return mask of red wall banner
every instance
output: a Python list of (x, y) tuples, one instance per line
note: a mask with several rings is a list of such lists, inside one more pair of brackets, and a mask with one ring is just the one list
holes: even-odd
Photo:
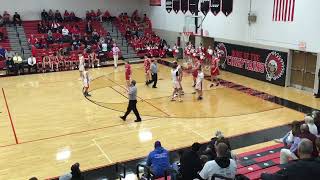
[(150, 0), (150, 6), (161, 6), (161, 0)]

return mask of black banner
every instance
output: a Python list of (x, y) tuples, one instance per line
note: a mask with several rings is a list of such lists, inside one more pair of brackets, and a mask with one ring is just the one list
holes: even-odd
[(194, 13), (198, 12), (199, 0), (189, 0), (189, 12), (190, 10), (191, 14), (196, 14)]
[(222, 0), (222, 12), (227, 16), (231, 14), (233, 10), (233, 0)]
[(181, 0), (181, 10), (184, 14), (189, 10), (188, 5), (189, 7), (189, 0)]
[(200, 6), (201, 12), (205, 15), (207, 15), (209, 11), (210, 1), (211, 0), (201, 0), (200, 3), (201, 1)]
[(211, 3), (210, 8), (212, 13), (216, 16), (221, 10), (221, 0), (211, 0)]
[(180, 0), (173, 0), (173, 9), (175, 13), (178, 13), (180, 10)]
[(289, 55), (285, 52), (276, 51), (264, 49), (243, 46), (225, 43), (219, 42), (215, 42), (214, 45), (217, 50), (220, 56), (220, 64), (222, 69), (238, 74), (242, 75), (274, 84), (282, 86), (285, 86), (286, 75), (287, 55)]
[(173, 0), (166, 0), (166, 5), (165, 3), (166, 7), (166, 11), (169, 13), (172, 11), (173, 7)]

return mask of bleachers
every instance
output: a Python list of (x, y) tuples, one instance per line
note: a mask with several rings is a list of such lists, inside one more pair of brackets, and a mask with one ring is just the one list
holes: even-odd
[(281, 169), (280, 164), (280, 151), (283, 147), (283, 144), (279, 144), (271, 146), (270, 146), (256, 150), (246, 152), (238, 155), (237, 169), (237, 173), (245, 175), (247, 177), (252, 180), (260, 179), (261, 174), (264, 173), (274, 173), (280, 170)]
[(4, 48), (7, 50), (11, 50), (11, 48), (9, 40), (7, 37), (8, 37), (8, 34), (5, 27), (0, 27), (0, 31), (4, 33), (4, 38), (5, 36), (4, 40), (0, 41), (0, 47), (1, 45), (3, 49)]

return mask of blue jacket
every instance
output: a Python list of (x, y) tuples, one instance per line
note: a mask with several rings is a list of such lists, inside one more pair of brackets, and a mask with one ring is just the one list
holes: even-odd
[(164, 171), (170, 168), (169, 155), (168, 151), (166, 150), (162, 147), (157, 147), (156, 149), (149, 154), (147, 161), (147, 165), (152, 167), (151, 168), (152, 172), (154, 173), (156, 177), (160, 177), (164, 176)]

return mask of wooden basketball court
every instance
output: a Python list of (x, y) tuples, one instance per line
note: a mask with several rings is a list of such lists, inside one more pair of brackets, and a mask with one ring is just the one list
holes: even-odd
[[(126, 110), (128, 98), (125, 91), (124, 70), (123, 65), (115, 70), (111, 67), (89, 70), (93, 79), (91, 85), (91, 96), (87, 100), (81, 93), (82, 86), (78, 71), (74, 71), (9, 77), (0, 79), (2, 91), (0, 103), (0, 159), (0, 179), (26, 179), (32, 176), (36, 176), (41, 179), (60, 175), (68, 171), (73, 162), (79, 162), (83, 170), (115, 163), (145, 156), (153, 149), (154, 140), (160, 140), (165, 148), (169, 150), (190, 146), (194, 141), (203, 142), (209, 141), (217, 129), (221, 130), (227, 136), (232, 136), (287, 124), (294, 120), (303, 119), (304, 114), (224, 86), (209, 89), (210, 83), (205, 81), (204, 100), (197, 101), (196, 95), (192, 94), (192, 78), (189, 74), (184, 75), (183, 85), (185, 93), (183, 102), (171, 102), (170, 97), (172, 90), (170, 68), (160, 64), (158, 88), (154, 89), (144, 84), (144, 73), (142, 64), (134, 64), (133, 69), (133, 77), (137, 82), (139, 100), (138, 109), (144, 120), (140, 123), (134, 123), (134, 116), (130, 115), (125, 123), (119, 117)], [(320, 107), (319, 101), (314, 99), (312, 95), (289, 88), (284, 88), (226, 72), (222, 72), (221, 79), (233, 82), (296, 102), (316, 108)]]

